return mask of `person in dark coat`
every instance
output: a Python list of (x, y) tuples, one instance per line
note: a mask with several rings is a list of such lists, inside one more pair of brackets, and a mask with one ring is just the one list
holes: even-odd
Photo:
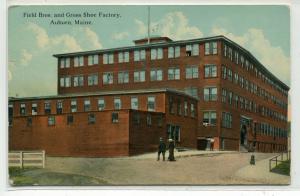
[(165, 155), (166, 147), (165, 143), (164, 143), (162, 138), (160, 138), (160, 140), (158, 148), (158, 156), (157, 161), (161, 160), (160, 159), (160, 155), (161, 153), (163, 157), (163, 161), (165, 161)]
[(169, 146), (168, 147), (169, 151), (169, 155), (168, 160), (171, 161), (176, 161), (174, 156), (174, 152), (175, 146), (174, 141), (171, 139), (169, 139)]

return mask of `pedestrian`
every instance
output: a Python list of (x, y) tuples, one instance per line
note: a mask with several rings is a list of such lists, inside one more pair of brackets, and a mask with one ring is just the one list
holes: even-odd
[(173, 140), (171, 139), (169, 139), (169, 147), (168, 145), (169, 155), (168, 160), (171, 161), (176, 161), (174, 155), (174, 151), (175, 145)]
[(160, 155), (161, 153), (163, 157), (163, 161), (165, 161), (165, 156), (166, 146), (164, 142), (163, 143), (163, 138), (160, 137), (160, 140), (158, 148), (158, 156), (157, 161), (161, 160), (160, 159)]
[(214, 147), (214, 138), (210, 138), (210, 150), (213, 151)]

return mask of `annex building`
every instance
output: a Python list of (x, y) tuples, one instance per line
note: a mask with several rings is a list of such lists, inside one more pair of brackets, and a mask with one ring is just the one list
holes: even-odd
[(287, 107), (289, 87), (282, 82), (262, 65), (250, 52), (224, 36), (211, 37), (187, 40), (174, 41), (167, 37), (156, 37), (134, 40), (135, 46), (53, 55), (58, 59), (57, 85), (58, 91), (58, 96), (34, 97), (19, 98), (9, 97), (9, 150), (29, 150), (44, 149), (48, 155), (69, 156), (85, 156), (96, 157), (125, 156), (157, 150), (157, 145), (160, 137), (174, 139), (177, 147), (195, 148), (205, 150), (208, 146), (210, 140), (214, 139), (214, 149), (225, 150), (253, 150), (265, 152), (283, 151), (287, 149)]

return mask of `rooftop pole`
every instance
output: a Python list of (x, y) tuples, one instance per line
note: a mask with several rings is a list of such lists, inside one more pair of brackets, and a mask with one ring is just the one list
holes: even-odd
[(148, 44), (150, 44), (150, 6), (148, 6)]

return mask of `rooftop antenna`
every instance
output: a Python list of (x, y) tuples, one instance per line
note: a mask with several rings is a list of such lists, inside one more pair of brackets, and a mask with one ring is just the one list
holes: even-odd
[(148, 44), (150, 44), (150, 6), (148, 6)]

